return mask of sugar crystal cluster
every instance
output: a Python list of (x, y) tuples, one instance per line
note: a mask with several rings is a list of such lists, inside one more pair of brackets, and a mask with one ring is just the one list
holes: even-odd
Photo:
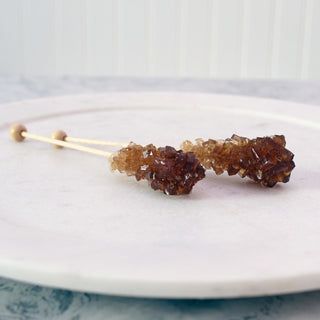
[(187, 140), (181, 144), (181, 149), (187, 152), (192, 151), (201, 162), (206, 169), (212, 168), (217, 175), (222, 174), (225, 170), (230, 175), (238, 174), (242, 177), (248, 177), (257, 182), (261, 182), (264, 186), (272, 187), (278, 182), (283, 182), (285, 183), (289, 181), (291, 172), (295, 166), (293, 159), (294, 155), (290, 151), (285, 148), (286, 143), (284, 135), (276, 135), (269, 137), (259, 137), (251, 140), (245, 137), (234, 135), (229, 139), (223, 140), (216, 140), (210, 139), (206, 141), (201, 139), (197, 139), (195, 144)]
[(185, 152), (169, 146), (158, 148), (151, 144), (144, 146), (138, 145), (134, 143), (130, 143), (127, 147), (123, 148), (118, 151), (110, 158), (111, 166), (111, 170), (117, 170), (122, 173), (125, 173), (129, 176), (135, 176), (138, 181), (142, 179), (147, 179), (154, 190), (160, 190), (169, 195), (178, 195), (190, 193), (193, 187), (197, 182), (205, 177), (205, 170), (193, 152)]

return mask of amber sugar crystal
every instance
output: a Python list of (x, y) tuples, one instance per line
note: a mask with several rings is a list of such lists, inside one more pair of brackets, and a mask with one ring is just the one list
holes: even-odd
[(169, 146), (158, 148), (151, 144), (144, 146), (131, 143), (126, 147), (118, 151), (110, 158), (111, 166), (111, 170), (117, 170), (122, 173), (125, 173), (129, 176), (135, 176), (138, 181), (142, 179), (147, 179), (154, 190), (160, 190), (169, 195), (178, 195), (190, 193), (193, 187), (197, 182), (205, 177), (205, 169), (192, 151), (185, 152)]
[(286, 143), (284, 135), (276, 135), (269, 137), (259, 137), (255, 139), (250, 139), (234, 135), (230, 139), (222, 140), (216, 140), (210, 139), (206, 141), (201, 139), (197, 139), (195, 144), (187, 140), (181, 144), (181, 149), (187, 152), (192, 151), (201, 162), (206, 169), (212, 168), (216, 174), (222, 174), (225, 170), (230, 175), (238, 174), (242, 177), (248, 177), (257, 182), (261, 182), (264, 186), (272, 187), (278, 182), (283, 182), (285, 183), (289, 181), (291, 172), (295, 166), (293, 160), (294, 154), (285, 148)]

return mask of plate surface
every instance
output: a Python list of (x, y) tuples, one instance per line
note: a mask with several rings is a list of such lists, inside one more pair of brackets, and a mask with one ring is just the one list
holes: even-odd
[[(1, 175), (0, 221), (0, 276), (38, 284), (83, 291), (134, 296), (191, 298), (206, 297), (238, 297), (293, 292), (320, 288), (320, 214), (319, 210), (320, 186), (319, 146), (320, 108), (288, 102), (235, 96), (179, 93), (111, 93), (98, 95), (70, 96), (26, 101), (0, 105)], [(16, 143), (8, 137), (8, 127), (15, 122), (23, 122), (31, 133), (48, 136), (56, 129), (64, 129), (71, 136), (148, 144), (179, 146), (184, 139), (206, 138), (228, 138), (234, 133), (251, 138), (276, 134), (285, 134), (288, 148), (294, 153), (296, 166), (288, 183), (266, 188), (241, 177), (216, 176), (207, 170), (207, 177), (196, 185), (189, 196), (169, 196), (149, 188), (146, 182), (137, 182), (134, 178), (110, 172), (108, 162), (105, 158), (66, 149), (56, 149), (47, 144), (26, 139), (23, 143)]]

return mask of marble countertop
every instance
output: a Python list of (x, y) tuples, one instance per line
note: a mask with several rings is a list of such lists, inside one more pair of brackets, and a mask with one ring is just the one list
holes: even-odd
[[(184, 300), (127, 298), (68, 291), (35, 286), (6, 279), (0, 278), (0, 320), (13, 319), (21, 320), (34, 319), (92, 320), (107, 319), (164, 319), (207, 319), (236, 320), (295, 319), (312, 320), (319, 319), (320, 311), (320, 291), (287, 295), (254, 298), (236, 299)], [(0, 77), (0, 103), (11, 102), (20, 100), (61, 95), (116, 91), (190, 91), (245, 95), (302, 102), (316, 105), (320, 105), (320, 82), (278, 81), (249, 80), (245, 81), (235, 80), (203, 80), (183, 79), (179, 80), (161, 79), (153, 79), (78, 77), (50, 78), (37, 77), (29, 78), (7, 77)]]

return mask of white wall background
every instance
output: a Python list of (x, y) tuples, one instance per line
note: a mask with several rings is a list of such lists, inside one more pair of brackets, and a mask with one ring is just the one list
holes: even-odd
[(320, 0), (0, 0), (0, 75), (83, 75), (183, 77), (250, 78), (320, 79)]

